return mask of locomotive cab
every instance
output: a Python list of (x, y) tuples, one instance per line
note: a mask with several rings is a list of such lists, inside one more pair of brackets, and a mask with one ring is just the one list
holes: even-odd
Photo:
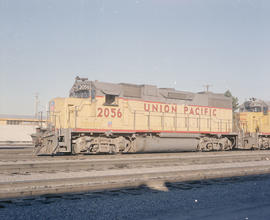
[(243, 144), (244, 148), (265, 149), (270, 148), (270, 123), (269, 104), (259, 99), (252, 98), (244, 103), (240, 107), (239, 118), (239, 122), (242, 134), (243, 140)]
[(257, 132), (263, 132), (268, 131), (270, 127), (269, 120), (269, 106), (264, 101), (253, 98), (252, 98), (248, 101), (244, 102), (244, 104), (240, 106), (240, 120), (242, 127), (242, 129), (246, 132), (252, 133)]

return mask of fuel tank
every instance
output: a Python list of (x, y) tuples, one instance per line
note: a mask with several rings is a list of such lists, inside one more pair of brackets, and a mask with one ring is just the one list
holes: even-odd
[(141, 137), (136, 138), (135, 143), (135, 152), (175, 152), (192, 151), (196, 151), (199, 143), (199, 136), (189, 135), (160, 134), (160, 136), (159, 137), (155, 136)]

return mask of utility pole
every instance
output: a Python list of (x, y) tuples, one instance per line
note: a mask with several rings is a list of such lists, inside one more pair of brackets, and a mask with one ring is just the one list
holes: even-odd
[(38, 96), (40, 95), (37, 93), (35, 95), (35, 119), (38, 119), (38, 112), (39, 100)]
[(203, 88), (204, 86), (206, 90), (204, 91), (208, 93), (209, 92), (209, 88), (213, 86), (211, 85), (207, 84), (203, 86)]

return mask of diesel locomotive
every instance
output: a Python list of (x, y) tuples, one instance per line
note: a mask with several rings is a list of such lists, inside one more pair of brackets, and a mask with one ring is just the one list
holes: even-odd
[(179, 91), (172, 88), (158, 88), (152, 85), (138, 85), (122, 83), (118, 84), (95, 81), (90, 81), (86, 78), (77, 77), (70, 91), (69, 98), (54, 98), (49, 103), (49, 111), (46, 127), (37, 127), (37, 132), (32, 135), (36, 155), (86, 154), (113, 153), (158, 152), (203, 151), (242, 149), (268, 149), (270, 142), (270, 128), (269, 107), (268, 103), (254, 99), (244, 103), (240, 108), (239, 113), (234, 114), (232, 108), (232, 99), (221, 94), (209, 92), (202, 92), (196, 93)]

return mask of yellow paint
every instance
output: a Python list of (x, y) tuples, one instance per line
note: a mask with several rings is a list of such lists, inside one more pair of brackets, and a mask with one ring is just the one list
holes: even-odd
[(257, 131), (261, 133), (270, 133), (270, 113), (265, 114), (262, 112), (241, 112), (240, 114), (239, 112), (240, 120), (240, 125), (242, 129), (246, 132), (248, 132), (253, 133)]
[[(215, 108), (179, 105), (162, 103), (146, 102), (140, 100), (136, 100), (120, 98), (116, 100), (117, 105), (111, 106), (105, 106), (105, 97), (96, 97), (96, 100), (76, 98), (55, 98), (50, 103), (50, 114), (49, 121), (57, 128), (97, 129), (106, 130), (145, 131), (156, 131), (179, 132), (232, 132), (232, 109)], [(207, 108), (208, 114), (211, 109), (213, 115), (205, 114), (200, 114)], [(159, 112), (153, 112), (152, 108), (157, 107)], [(147, 111), (144, 109), (149, 105), (152, 107)], [(185, 107), (189, 109), (185, 114)], [(192, 114), (189, 113), (193, 110)], [(97, 117), (101, 115), (103, 117)]]

